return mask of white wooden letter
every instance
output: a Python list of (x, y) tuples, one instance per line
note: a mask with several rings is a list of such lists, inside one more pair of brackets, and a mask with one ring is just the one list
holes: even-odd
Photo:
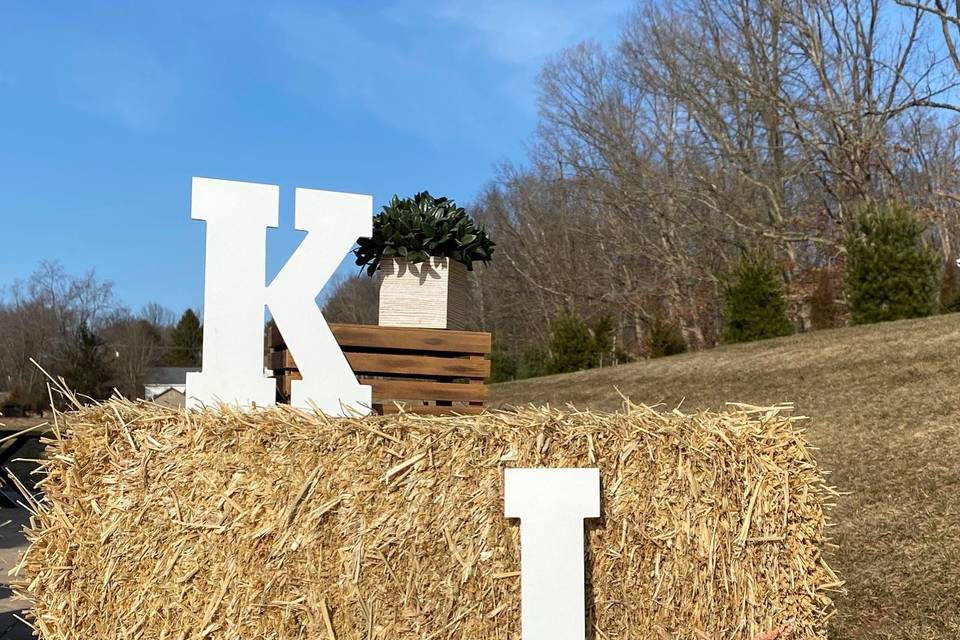
[(370, 387), (358, 383), (314, 300), (357, 238), (372, 233), (372, 200), (369, 196), (303, 189), (296, 189), (295, 227), (309, 233), (270, 285), (265, 286), (266, 228), (278, 226), (280, 190), (277, 186), (221, 180), (193, 178), (192, 218), (207, 222), (203, 354), (202, 372), (187, 374), (187, 406), (195, 407), (220, 401), (245, 406), (268, 406), (275, 403), (275, 382), (264, 375), (263, 358), (264, 305), (268, 305), (304, 379), (293, 383), (291, 404), (305, 408), (313, 406), (334, 416), (346, 413), (347, 406), (363, 412), (370, 404)]
[(200, 178), (193, 178), (191, 218), (206, 221), (206, 239), (204, 305), (204, 329), (201, 373), (187, 373), (186, 384), (187, 406), (198, 406), (219, 401), (242, 405), (269, 406), (275, 404), (276, 384), (264, 376), (263, 357), (263, 338), (266, 244), (265, 239), (266, 227), (277, 227), (279, 212), (279, 186)]
[(506, 518), (520, 518), (521, 559), (521, 622), (522, 640), (585, 640), (584, 519), (600, 517), (599, 468), (556, 469), (525, 469), (511, 468), (504, 471), (504, 503)]
[(371, 196), (297, 188), (295, 205), (295, 229), (308, 231), (308, 235), (269, 286), (266, 301), (303, 378), (292, 382), (291, 401), (292, 406), (307, 408), (313, 403), (323, 412), (332, 415), (342, 415), (346, 406), (365, 413), (371, 404), (371, 388), (358, 382), (316, 303), (316, 298), (327, 281), (332, 277), (343, 258), (359, 237), (369, 237), (372, 232), (372, 200)]

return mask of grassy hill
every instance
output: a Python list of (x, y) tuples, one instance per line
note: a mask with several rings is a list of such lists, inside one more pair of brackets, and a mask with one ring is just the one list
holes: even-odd
[(622, 404), (617, 389), (636, 402), (686, 408), (721, 408), (726, 400), (762, 405), (786, 401), (795, 402), (798, 413), (810, 417), (808, 437), (836, 487), (846, 493), (833, 512), (833, 538), (840, 548), (829, 553), (831, 563), (847, 584), (848, 594), (840, 598), (830, 638), (845, 639), (960, 638), (960, 314), (819, 332), (602, 369), (494, 385), (493, 405), (544, 403), (613, 410)]

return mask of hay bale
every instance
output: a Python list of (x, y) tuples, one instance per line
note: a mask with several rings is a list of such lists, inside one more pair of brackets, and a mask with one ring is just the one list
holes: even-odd
[(466, 417), (388, 416), (351, 420), (316, 416), (283, 406), (255, 412), (192, 412), (117, 401), (61, 416), (44, 463), (46, 500), (36, 507), (27, 535), (32, 545), (22, 565), (19, 590), (34, 599), (33, 621), (43, 638), (239, 639), (352, 638), (519, 638), (519, 526), (503, 516), (503, 468), (509, 466), (599, 466), (602, 480), (602, 518), (587, 525), (588, 629), (594, 638), (654, 638), (747, 639), (790, 625), (794, 638), (822, 638), (831, 607), (829, 592), (840, 584), (823, 560), (824, 510), (831, 496), (794, 420), (777, 409), (684, 415), (634, 407), (616, 415), (531, 408)]

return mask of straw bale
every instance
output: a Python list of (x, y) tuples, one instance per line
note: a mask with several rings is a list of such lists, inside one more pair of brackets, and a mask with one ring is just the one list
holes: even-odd
[(137, 638), (146, 640), (227, 639), (519, 639), (519, 526), (503, 516), (503, 468), (511, 466), (600, 467), (602, 486), (602, 518), (588, 522), (586, 556), (588, 636), (599, 640), (637, 638), (751, 639), (760, 636), (821, 639), (839, 581), (820, 555), (826, 537), (824, 512), (832, 496), (794, 418), (779, 409), (733, 408), (728, 412), (685, 415), (637, 406), (612, 414), (531, 408), (463, 417), (395, 416), (340, 420), (280, 407), (242, 413), (228, 409), (187, 412), (143, 403), (115, 401), (58, 416), (58, 436), (49, 439), (42, 483), (45, 494), (26, 533), (32, 545), (21, 564), (18, 590), (34, 600), (31, 620), (44, 639)]

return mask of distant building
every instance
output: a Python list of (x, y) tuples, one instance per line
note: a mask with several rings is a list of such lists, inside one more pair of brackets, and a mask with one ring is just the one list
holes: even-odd
[(144, 399), (169, 407), (185, 407), (185, 386), (187, 373), (200, 371), (200, 368), (192, 367), (156, 367), (148, 370), (145, 377), (144, 394)]
[(152, 400), (155, 404), (162, 406), (174, 408), (181, 408), (185, 406), (185, 393), (183, 390), (171, 387), (165, 391), (153, 397)]

